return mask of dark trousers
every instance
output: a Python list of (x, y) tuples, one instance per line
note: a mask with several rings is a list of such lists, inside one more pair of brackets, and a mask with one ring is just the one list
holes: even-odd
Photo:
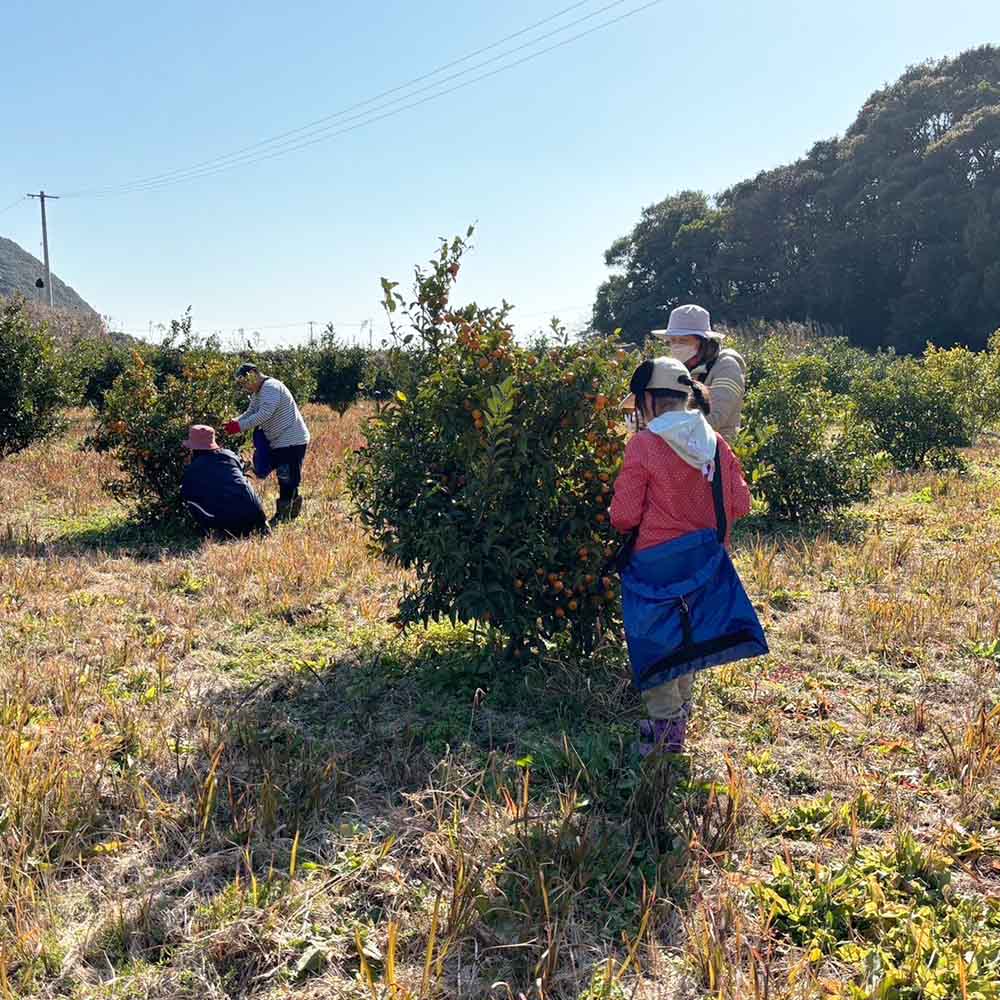
[(270, 455), (272, 465), (275, 470), (279, 487), (279, 500), (288, 501), (297, 496), (301, 478), (301, 472), (307, 448), (307, 444), (282, 448), (272, 449)]
[(200, 508), (187, 504), (188, 509), (193, 518), (205, 534), (221, 539), (233, 537), (242, 538), (257, 534), (269, 534), (270, 532), (263, 510), (255, 517), (250, 520), (229, 521), (222, 517), (215, 517), (207, 516)]

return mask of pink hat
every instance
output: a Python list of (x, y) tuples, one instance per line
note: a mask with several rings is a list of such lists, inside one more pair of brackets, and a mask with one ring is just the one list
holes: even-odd
[(219, 447), (215, 439), (215, 431), (213, 427), (205, 425), (192, 425), (189, 430), (187, 439), (182, 442), (182, 446), (191, 450), (218, 450)]

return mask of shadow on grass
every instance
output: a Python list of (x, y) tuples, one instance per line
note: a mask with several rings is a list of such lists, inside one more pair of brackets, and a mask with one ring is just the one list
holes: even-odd
[[(250, 995), (251, 981), (280, 969), (285, 959), (256, 944), (245, 917), (263, 928), (292, 904), (319, 908), (309, 916), (345, 969), (357, 961), (355, 939), (335, 929), (360, 923), (382, 936), (387, 920), (426, 922), (428, 899), (445, 899), (447, 947), (466, 964), (482, 963), (482, 981), (511, 981), (528, 996), (538, 978), (554, 981), (579, 974), (560, 954), (601, 943), (621, 962), (627, 950), (614, 942), (633, 940), (655, 895), (659, 928), (646, 931), (668, 942), (676, 932), (675, 906), (687, 906), (702, 851), (721, 857), (730, 849), (736, 823), (716, 780), (686, 758), (668, 758), (639, 766), (630, 741), (639, 704), (624, 683), (620, 647), (608, 645), (583, 661), (561, 648), (548, 648), (517, 666), (494, 654), (483, 638), (464, 628), (433, 626), (393, 639), (383, 629), (336, 636), (341, 624), (332, 620), (296, 630), (332, 644), (323, 658), (285, 653), (263, 678), (191, 703), (185, 751), (150, 777), (170, 828), (143, 862), (162, 875), (164, 905), (181, 907), (188, 891), (198, 892), (203, 914), (219, 913), (209, 960), (235, 995)], [(404, 960), (423, 962), (427, 943), (419, 933), (401, 937)], [(443, 996), (458, 993), (454, 961), (441, 968)], [(307, 874), (307, 885), (284, 875), (298, 864)], [(336, 915), (321, 909), (326, 896), (337, 899)], [(581, 983), (573, 991), (547, 990), (548, 996), (580, 995)], [(256, 879), (252, 904), (246, 901), (251, 871)], [(189, 874), (175, 875), (179, 853)], [(151, 894), (156, 880), (146, 877), (142, 891)]]
[(154, 561), (189, 554), (200, 547), (203, 540), (194, 528), (182, 521), (136, 521), (119, 514), (100, 514), (73, 522), (60, 522), (53, 534), (46, 536), (35, 533), (30, 527), (7, 525), (0, 531), (0, 554), (44, 559), (52, 557), (97, 552), (144, 561)]

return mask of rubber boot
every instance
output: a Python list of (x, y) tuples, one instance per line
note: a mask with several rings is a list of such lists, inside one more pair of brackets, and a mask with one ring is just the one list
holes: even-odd
[(289, 519), (295, 519), (300, 515), (303, 507), (303, 498), (297, 493), (290, 499), (290, 510)]
[(291, 520), (293, 516), (291, 512), (293, 499), (284, 499), (278, 498), (276, 505), (276, 510), (274, 516), (270, 519), (269, 524), (273, 527), (278, 524)]

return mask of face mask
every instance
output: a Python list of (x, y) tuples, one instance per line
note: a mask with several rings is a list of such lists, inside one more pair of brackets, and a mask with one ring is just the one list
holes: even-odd
[(670, 356), (675, 359), (685, 364), (694, 359), (700, 353), (700, 348), (676, 344), (672, 343), (670, 347)]

